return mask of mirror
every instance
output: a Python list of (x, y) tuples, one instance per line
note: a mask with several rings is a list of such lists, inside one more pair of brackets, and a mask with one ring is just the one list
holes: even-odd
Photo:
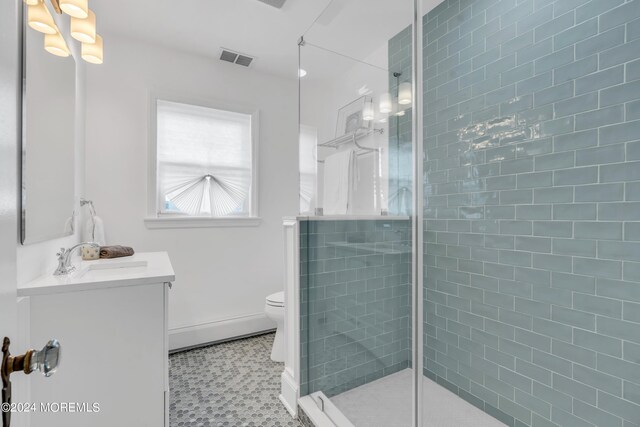
[(74, 193), (75, 117), (76, 75), (76, 66), (73, 56), (65, 57), (55, 56), (44, 50), (44, 35), (31, 29), (26, 22), (26, 8), (23, 14), (23, 61), (22, 148), (22, 213), (21, 238), (23, 245), (73, 234)]

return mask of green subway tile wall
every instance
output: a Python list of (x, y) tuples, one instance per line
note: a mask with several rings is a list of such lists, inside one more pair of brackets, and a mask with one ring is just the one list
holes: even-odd
[[(640, 203), (640, 0), (446, 0), (424, 17), (425, 234), (425, 374), (510, 426), (570, 426), (635, 427), (640, 423)], [(390, 42), (390, 70), (411, 60), (405, 30)]]
[(378, 220), (300, 220), (301, 360), (301, 396), (321, 390), (329, 397), (406, 368), (410, 365), (410, 308), (411, 220), (382, 219)]

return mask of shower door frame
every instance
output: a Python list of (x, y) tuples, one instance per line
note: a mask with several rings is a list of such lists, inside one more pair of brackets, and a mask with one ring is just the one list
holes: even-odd
[(424, 205), (423, 120), (422, 47), (423, 33), (421, 11), (421, 0), (414, 0), (413, 4), (412, 43), (412, 77), (413, 81), (412, 136), (413, 177), (412, 256), (412, 357), (413, 372), (412, 391), (412, 418), (414, 427), (423, 427), (423, 390), (424, 324), (424, 297), (423, 245), (424, 233)]

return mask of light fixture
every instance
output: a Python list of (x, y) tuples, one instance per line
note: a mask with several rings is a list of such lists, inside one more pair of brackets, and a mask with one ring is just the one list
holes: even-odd
[[(49, 0), (56, 13), (60, 16), (63, 11), (71, 16), (70, 31), (72, 37), (82, 43), (81, 56), (85, 61), (95, 64), (103, 64), (103, 39), (96, 34), (96, 14), (88, 8), (88, 0)], [(46, 0), (23, 0), (28, 7), (27, 21), (29, 26), (35, 30), (45, 34), (44, 46), (46, 50), (54, 55), (65, 57), (69, 56), (71, 52), (64, 37), (60, 32), (49, 10), (45, 4)]]
[(54, 55), (62, 57), (69, 57), (70, 53), (69, 49), (64, 39), (60, 33), (54, 34), (45, 34), (44, 39), (45, 50)]
[(94, 64), (103, 64), (103, 41), (102, 36), (96, 35), (96, 42), (92, 44), (90, 43), (82, 43), (81, 54), (82, 58), (87, 62)]
[(45, 2), (38, 2), (37, 4), (28, 6), (28, 24), (32, 29), (45, 34), (54, 34), (58, 32), (57, 27), (50, 12), (44, 3)]
[(369, 99), (365, 101), (365, 102), (363, 110), (363, 120), (368, 121), (370, 121), (374, 119), (374, 111), (373, 100)]
[(404, 110), (400, 110), (395, 113), (396, 116), (401, 117), (405, 115), (405, 111)]
[(381, 123), (385, 123), (387, 122), (387, 118), (385, 117), (383, 117), (378, 120), (380, 124)]
[(71, 36), (75, 39), (83, 43), (90, 43), (88, 44), (96, 43), (96, 18), (95, 13), (89, 9), (87, 18), (83, 19), (71, 17), (71, 23), (70, 28)]
[(74, 18), (84, 19), (88, 17), (89, 12), (88, 5), (88, 0), (59, 0), (59, 4), (62, 11)]
[(409, 82), (404, 82), (399, 85), (398, 99), (398, 103), (402, 105), (407, 105), (412, 103), (412, 84)]
[(380, 113), (385, 114), (389, 114), (392, 110), (392, 106), (391, 95), (388, 93), (383, 93), (380, 97), (379, 105), (379, 109)]
[(302, 78), (306, 76), (307, 75), (307, 71), (301, 68), (298, 70), (298, 74), (299, 78)]

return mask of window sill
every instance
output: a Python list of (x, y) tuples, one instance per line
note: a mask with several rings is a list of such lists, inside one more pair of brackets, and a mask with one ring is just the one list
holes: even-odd
[(257, 217), (218, 218), (198, 217), (148, 217), (144, 219), (145, 224), (148, 229), (166, 229), (189, 228), (205, 228), (228, 227), (258, 227), (261, 223), (263, 218)]

